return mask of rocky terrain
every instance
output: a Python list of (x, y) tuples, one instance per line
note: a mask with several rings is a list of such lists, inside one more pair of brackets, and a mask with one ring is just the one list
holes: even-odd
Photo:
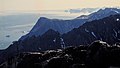
[[(10, 68), (14, 66), (14, 68), (110, 68), (114, 67), (116, 68), (120, 68), (120, 43), (117, 43), (113, 45), (110, 45), (105, 42), (101, 41), (97, 40), (99, 41), (96, 41), (92, 43), (87, 46), (86, 45), (72, 46), (68, 47), (64, 49), (49, 50), (40, 52), (27, 52), (21, 53), (15, 57), (12, 57), (8, 59), (7, 63)], [(6, 67), (4, 63), (3, 65), (0, 66), (0, 68), (4, 68)], [(13, 65), (14, 64), (16, 65)]]

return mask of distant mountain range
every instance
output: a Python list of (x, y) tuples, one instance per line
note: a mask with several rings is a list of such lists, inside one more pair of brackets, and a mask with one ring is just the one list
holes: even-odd
[(74, 19), (70, 20), (64, 20), (54, 19), (50, 19), (43, 17), (42, 17), (38, 20), (36, 24), (32, 29), (33, 30), (29, 31), (31, 32), (21, 38), (21, 40), (26, 38), (29, 37), (34, 36), (32, 35), (39, 36), (43, 34), (50, 29), (52, 29), (59, 32), (61, 34), (67, 33), (68, 32), (75, 28), (77, 28), (85, 23), (85, 22), (90, 21), (101, 19), (105, 17), (107, 17), (111, 15), (120, 14), (120, 9), (114, 8), (104, 8), (106, 9), (101, 9), (96, 12), (93, 13), (89, 15), (83, 15)]
[(88, 21), (97, 20), (97, 19), (101, 19), (108, 16), (118, 14), (120, 14), (120, 9), (114, 8), (103, 8), (105, 9), (101, 9), (96, 12), (93, 13), (89, 15), (83, 15), (79, 17), (76, 18), (78, 19), (82, 19), (80, 18), (85, 19), (83, 18), (88, 19)]
[[(0, 53), (0, 62), (4, 61), (9, 57), (15, 55), (19, 52), (39, 51), (43, 51), (51, 49), (65, 48), (66, 47), (73, 46), (77, 46), (82, 44), (86, 44), (86, 45), (91, 43), (92, 42), (96, 40), (101, 40), (106, 42), (110, 44), (114, 44), (118, 42), (120, 42), (120, 14), (117, 12), (115, 11), (114, 13), (111, 9), (113, 8), (107, 8), (103, 10), (99, 10), (98, 12), (94, 13), (92, 13), (96, 15), (92, 16), (90, 14), (91, 17), (87, 19), (81, 19), (80, 17), (72, 20), (65, 20), (49, 19), (43, 17), (39, 19), (35, 26), (33, 28), (30, 32), (30, 33), (24, 36), (24, 40), (23, 37), (18, 41), (13, 42), (8, 48), (1, 52)], [(111, 14), (110, 16), (107, 14), (108, 16), (105, 17), (103, 14), (97, 18), (96, 19), (91, 21), (92, 18), (97, 16), (96, 13), (98, 13), (102, 11), (106, 11), (107, 12), (103, 12), (106, 13), (108, 12), (105, 10), (111, 10), (112, 13)], [(73, 25), (67, 23), (71, 22)], [(44, 31), (44, 32), (42, 35), (41, 32)], [(82, 22), (80, 21), (84, 21), (84, 23)], [(101, 17), (102, 16), (104, 16), (104, 17)], [(47, 26), (46, 24), (47, 21)], [(75, 27), (76, 26), (78, 27)], [(67, 32), (64, 32), (65, 31)]]
[[(36, 50), (40, 51), (51, 49), (62, 48), (70, 46), (76, 46), (84, 44), (86, 45), (91, 43), (96, 40), (101, 40), (106, 42), (110, 44), (115, 44), (116, 42), (120, 42), (120, 15), (111, 15), (111, 16), (103, 18), (103, 19), (91, 21), (92, 22), (87, 22), (83, 24), (83, 25), (78, 28), (75, 28), (67, 33), (66, 33), (62, 35), (57, 31), (55, 31), (52, 29), (50, 29), (42, 35), (40, 36), (35, 36), (29, 37), (23, 40), (18, 41), (17, 43), (18, 44), (23, 47), (18, 47), (21, 49), (23, 48), (22, 52), (23, 51), (32, 51)], [(17, 44), (12, 44), (15, 46)]]
[(73, 9), (65, 10), (65, 12), (74, 13), (91, 13), (99, 9), (100, 8), (81, 8), (83, 9), (79, 8), (77, 9)]

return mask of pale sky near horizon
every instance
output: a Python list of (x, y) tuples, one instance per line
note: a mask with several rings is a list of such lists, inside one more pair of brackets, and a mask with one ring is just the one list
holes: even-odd
[(111, 7), (112, 5), (112, 7), (116, 6), (120, 6), (120, 0), (0, 0), (0, 10), (59, 10), (63, 9), (78, 8), (90, 8), (101, 7), (105, 7), (103, 6), (107, 7)]
[(66, 9), (81, 8), (89, 8), (104, 7), (116, 7), (116, 6), (120, 7), (120, 0), (0, 0), (0, 11), (4, 11), (3, 12), (10, 10), (15, 11), (32, 11), (36, 10), (34, 11), (39, 10), (61, 10)]

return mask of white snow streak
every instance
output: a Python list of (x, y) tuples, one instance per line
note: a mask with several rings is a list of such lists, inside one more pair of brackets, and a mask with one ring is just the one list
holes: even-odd
[(94, 37), (97, 38), (95, 34), (93, 33), (95, 32), (91, 32)]
[(63, 38), (59, 38), (61, 39), (61, 47), (64, 48), (65, 48), (65, 44)]
[(117, 37), (117, 32), (113, 29), (114, 32), (116, 37)]

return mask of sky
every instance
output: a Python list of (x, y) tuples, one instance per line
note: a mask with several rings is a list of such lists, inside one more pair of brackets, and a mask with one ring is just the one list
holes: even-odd
[(26, 12), (32, 11), (47, 10), (62, 10), (66, 9), (81, 8), (89, 8), (104, 7), (113, 7), (120, 6), (120, 0), (0, 0), (0, 11), (3, 12), (11, 11), (14, 12), (23, 12), (28, 11)]

